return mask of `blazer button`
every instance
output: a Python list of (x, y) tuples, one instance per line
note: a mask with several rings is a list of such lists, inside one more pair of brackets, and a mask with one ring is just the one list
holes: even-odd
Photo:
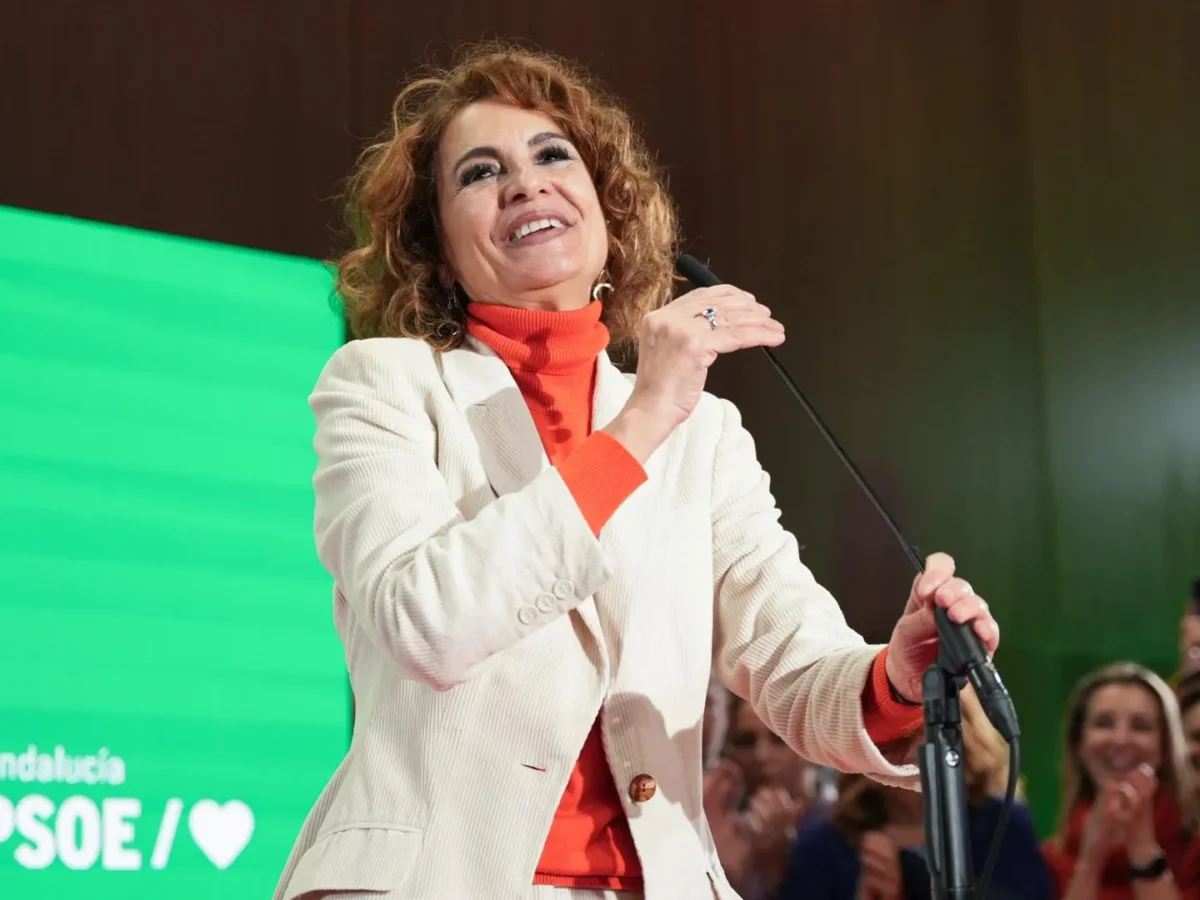
[(536, 608), (543, 613), (550, 613), (556, 608), (557, 604), (556, 598), (552, 594), (544, 593), (537, 596), (535, 600)]
[(538, 610), (532, 606), (523, 606), (518, 610), (517, 617), (519, 622), (523, 625), (529, 626), (538, 618)]
[(560, 579), (553, 584), (553, 594), (561, 600), (569, 600), (574, 598), (575, 594), (575, 585), (569, 579)]
[(632, 779), (629, 788), (629, 795), (632, 801), (636, 803), (643, 803), (648, 801), (656, 795), (657, 787), (654, 778), (647, 774), (639, 774)]

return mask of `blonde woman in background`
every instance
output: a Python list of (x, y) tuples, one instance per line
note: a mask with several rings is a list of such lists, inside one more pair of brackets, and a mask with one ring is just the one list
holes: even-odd
[(1134, 663), (1117, 663), (1096, 671), (1080, 682), (1068, 707), (1059, 831), (1045, 846), (1044, 853), (1056, 876), (1057, 896), (1069, 900), (1200, 900), (1199, 871), (1196, 837), (1200, 810), (1177, 702), (1168, 685), (1157, 675)]
[[(923, 900), (930, 896), (930, 878), (925, 861), (922, 795), (881, 785), (859, 775), (844, 776), (838, 799), (828, 819), (803, 829), (793, 850), (789, 871), (778, 896), (779, 900)], [(961, 693), (971, 853), (976, 873), (981, 871), (998, 823), (1009, 772), (1008, 747), (987, 720), (970, 686)], [(1041, 857), (1032, 818), (1022, 802), (1017, 804), (1005, 833), (989, 896), (994, 900), (1017, 898), (1024, 900), (1051, 900), (1051, 877)]]

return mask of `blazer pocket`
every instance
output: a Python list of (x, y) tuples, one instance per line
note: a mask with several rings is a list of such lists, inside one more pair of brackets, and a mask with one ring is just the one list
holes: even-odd
[(327, 892), (387, 892), (399, 888), (415, 864), (422, 840), (422, 831), (398, 826), (364, 824), (341, 827), (319, 838), (300, 858), (283, 893), (283, 900), (297, 900), (321, 897)]

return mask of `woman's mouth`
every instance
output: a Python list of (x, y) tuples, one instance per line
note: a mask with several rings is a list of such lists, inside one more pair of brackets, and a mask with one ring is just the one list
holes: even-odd
[(546, 217), (524, 222), (511, 232), (507, 239), (509, 244), (514, 245), (533, 243), (539, 243), (556, 236), (560, 232), (568, 227), (564, 221), (556, 217)]
[(1132, 775), (1144, 761), (1139, 754), (1123, 751), (1103, 755), (1100, 760), (1102, 766), (1106, 773), (1114, 778), (1123, 779)]

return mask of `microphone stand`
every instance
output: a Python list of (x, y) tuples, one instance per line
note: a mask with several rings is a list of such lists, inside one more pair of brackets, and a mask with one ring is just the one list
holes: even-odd
[[(926, 861), (930, 875), (933, 900), (971, 900), (975, 899), (974, 877), (969, 833), (965, 779), (965, 760), (959, 692), (966, 683), (964, 669), (954, 652), (954, 645), (943, 640), (940, 645), (938, 660), (925, 671), (922, 682), (925, 741), (920, 747), (918, 760), (924, 804)], [(935, 613), (939, 630), (950, 621), (940, 607)]]

